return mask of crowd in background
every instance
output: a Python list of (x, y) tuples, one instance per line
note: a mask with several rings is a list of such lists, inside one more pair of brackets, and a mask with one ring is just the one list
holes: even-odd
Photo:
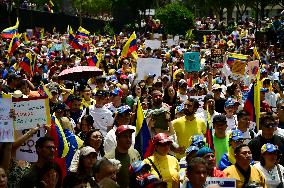
[[(55, 142), (50, 125), (45, 125), (45, 136), (38, 139), (35, 146), (38, 159), (35, 163), (15, 159), (16, 150), (44, 125), (30, 129), (22, 136), (15, 135), (15, 143), (0, 143), (0, 187), (39, 187), (52, 188), (99, 187), (106, 188), (119, 187), (124, 188), (139, 187), (198, 188), (206, 186), (206, 177), (236, 178), (236, 187), (283, 187), (284, 159), (281, 154), (284, 150), (284, 99), (283, 95), (284, 85), (284, 55), (281, 49), (281, 38), (277, 38), (279, 32), (284, 26), (283, 18), (274, 17), (265, 21), (261, 27), (269, 26), (276, 34), (275, 43), (263, 42), (259, 46), (256, 42), (254, 21), (250, 18), (240, 23), (233, 23), (229, 26), (212, 18), (196, 19), (196, 28), (200, 30), (220, 29), (221, 33), (217, 35), (212, 34), (206, 35), (204, 41), (184, 41), (181, 36), (179, 43), (169, 46), (164, 39), (159, 49), (145, 48), (145, 40), (154, 38), (150, 32), (137, 32), (136, 45), (138, 58), (156, 58), (162, 60), (161, 77), (149, 71), (143, 80), (137, 80), (137, 59), (133, 56), (121, 57), (123, 49), (131, 33), (120, 33), (115, 36), (103, 35), (90, 36), (77, 39), (85, 47), (83, 51), (67, 45), (69, 33), (44, 33), (43, 37), (38, 37), (35, 33), (27, 39), (22, 36), (20, 45), (11, 57), (7, 57), (10, 39), (0, 38), (0, 94), (11, 94), (15, 98), (31, 98), (45, 96), (41, 88), (46, 87), (50, 93), (49, 100), (50, 114), (60, 122), (56, 125), (69, 131), (85, 143), (74, 152), (67, 174), (63, 174), (55, 155), (59, 149)], [(249, 110), (245, 106), (249, 91), (257, 78), (247, 74), (240, 77), (225, 74), (224, 68), (232, 69), (232, 65), (227, 61), (229, 53), (236, 53), (247, 55), (247, 62), (256, 59), (260, 61), (259, 70), (261, 83), (260, 94), (260, 124), (256, 125)], [(93, 66), (101, 69), (103, 75), (87, 78), (83, 76), (74, 80), (62, 79), (59, 75), (63, 70), (78, 66)], [(143, 109), (144, 117), (151, 139), (146, 152), (139, 151), (135, 145), (137, 141), (137, 113), (139, 108)], [(184, 71), (184, 55), (188, 52), (200, 52), (200, 71), (188, 72)], [(149, 22), (145, 25), (149, 30), (161, 31), (162, 24), (158, 20)], [(29, 72), (19, 65), (28, 57), (32, 60), (33, 71)], [(222, 49), (221, 58), (211, 58), (211, 49)], [(59, 50), (51, 47), (59, 44), (66, 46)], [(94, 57), (98, 58), (94, 65), (89, 62)], [(201, 106), (196, 96), (203, 96)], [(256, 57), (255, 47), (260, 57)]]

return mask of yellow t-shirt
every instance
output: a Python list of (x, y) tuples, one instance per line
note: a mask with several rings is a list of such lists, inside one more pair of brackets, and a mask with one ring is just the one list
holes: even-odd
[[(194, 135), (199, 134), (205, 134), (206, 132), (206, 126), (204, 120), (199, 118), (195, 118), (194, 120), (190, 121), (185, 118), (185, 116), (181, 117), (172, 121), (173, 126), (176, 133), (178, 143), (180, 147), (185, 147), (185, 149), (189, 147), (190, 143), (190, 138)], [(179, 160), (180, 159), (186, 155), (184, 154), (176, 154), (176, 156)]]
[[(172, 188), (172, 183), (175, 182), (179, 183), (179, 167), (178, 160), (174, 157), (169, 155), (163, 156), (162, 156), (155, 152), (154, 155), (149, 157), (153, 162), (157, 168), (162, 177), (163, 181), (167, 182), (167, 186), (168, 188)], [(143, 162), (149, 164), (151, 167), (151, 171), (149, 172), (157, 177), (159, 177), (158, 173), (155, 171), (147, 157)]]
[(84, 110), (83, 109), (88, 107), (92, 105), (95, 105), (96, 103), (95, 99), (91, 98), (90, 97), (90, 101), (85, 101), (87, 100), (83, 99), (82, 100), (80, 108), (80, 109)]
[[(244, 176), (239, 172), (235, 166), (236, 165), (232, 165), (228, 167), (223, 171), (225, 173), (226, 177), (231, 178), (237, 179), (236, 180), (236, 188), (242, 188), (245, 180)], [(249, 183), (250, 182), (254, 182), (258, 184), (264, 188), (268, 188), (267, 187), (265, 183), (265, 179), (259, 170), (258, 171), (255, 167), (251, 166), (251, 174)]]

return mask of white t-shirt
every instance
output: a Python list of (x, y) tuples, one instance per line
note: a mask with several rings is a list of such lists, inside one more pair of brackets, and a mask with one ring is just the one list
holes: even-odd
[[(204, 120), (206, 124), (208, 120), (207, 116), (207, 112), (208, 111), (204, 110), (201, 112), (195, 114), (196, 118), (200, 118)], [(215, 111), (214, 112), (211, 117), (211, 120), (209, 125), (211, 126), (209, 127), (213, 127), (213, 124), (212, 124), (214, 116), (219, 115), (221, 114)]]
[[(106, 134), (104, 142), (104, 149), (105, 153), (108, 153), (115, 148), (116, 148), (117, 144), (117, 142), (115, 132), (117, 128), (117, 127), (114, 126), (110, 131)], [(135, 144), (135, 137), (136, 133), (134, 131), (132, 134), (132, 144), (133, 148)]]
[[(280, 179), (276, 165), (271, 171), (268, 171), (259, 163), (255, 164), (254, 167), (255, 167), (264, 175), (266, 184), (268, 188), (275, 188), (279, 185), (280, 181)], [(280, 171), (282, 175), (282, 178), (283, 180), (284, 168), (282, 165), (278, 164), (278, 165), (280, 169)]]
[(232, 118), (230, 118), (226, 117), (227, 122), (227, 126), (228, 126), (226, 131), (227, 131), (231, 130), (236, 129), (237, 125), (237, 116), (235, 115), (234, 114)]
[(181, 102), (185, 102), (188, 98), (188, 96), (187, 95), (183, 95), (179, 93), (177, 93), (177, 97), (179, 97)]
[[(102, 135), (105, 137), (107, 133), (108, 127), (112, 127), (113, 125), (114, 120), (112, 116), (112, 112), (105, 107), (99, 108), (97, 108), (93, 105), (92, 104), (89, 108), (89, 113), (93, 118), (94, 122), (93, 126), (101, 131)], [(81, 120), (81, 119), (86, 113), (86, 108), (85, 108), (80, 118), (80, 122)]]

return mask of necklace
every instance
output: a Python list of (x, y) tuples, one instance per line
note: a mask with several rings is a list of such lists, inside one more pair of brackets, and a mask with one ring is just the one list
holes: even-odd
[(276, 178), (275, 174), (273, 173), (273, 169), (269, 170), (267, 170), (268, 173), (271, 179), (271, 180), (275, 180)]

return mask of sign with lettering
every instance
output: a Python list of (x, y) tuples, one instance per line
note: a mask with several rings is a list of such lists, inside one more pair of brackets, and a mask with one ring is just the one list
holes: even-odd
[(222, 50), (220, 49), (211, 49), (211, 57), (214, 58), (222, 56)]
[(252, 61), (248, 62), (248, 68), (247, 66), (248, 72), (248, 74), (251, 76), (255, 76), (257, 73), (259, 69), (259, 60), (254, 60), (256, 61)]
[(207, 177), (206, 179), (206, 183), (207, 187), (209, 185), (218, 185), (223, 188), (236, 188), (236, 179), (230, 178), (221, 178), (211, 177)]
[(15, 125), (15, 129), (17, 130), (21, 130), (33, 128), (37, 126), (37, 124), (41, 125), (41, 126), (50, 124), (50, 115), (49, 102), (48, 98), (44, 97), (40, 97), (38, 98), (18, 99), (13, 99), (13, 108), (15, 111), (16, 118)]
[(200, 53), (198, 52), (189, 52), (184, 54), (184, 67), (185, 71), (190, 72), (195, 72), (200, 71)]
[(0, 102), (0, 142), (14, 142), (14, 133), (13, 120), (10, 116), (10, 112), (12, 103), (12, 97), (9, 95), (1, 95)]
[(232, 69), (232, 73), (235, 74), (239, 75), (243, 75), (245, 74), (246, 62), (238, 60), (234, 61), (234, 63)]
[[(37, 155), (35, 147), (36, 142), (39, 138), (44, 136), (45, 134), (45, 130), (44, 128), (40, 128), (36, 133), (19, 147), (20, 148), (16, 150), (16, 159), (18, 160), (22, 160), (30, 162), (36, 162), (38, 158)], [(26, 133), (30, 129), (24, 129), (26, 130), (17, 131), (16, 134), (20, 137)]]

